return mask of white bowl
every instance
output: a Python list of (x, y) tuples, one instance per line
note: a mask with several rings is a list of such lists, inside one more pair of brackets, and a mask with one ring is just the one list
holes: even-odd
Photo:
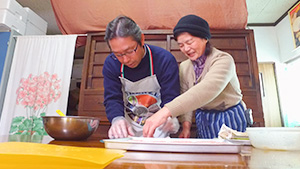
[(300, 128), (296, 127), (295, 128), (289, 127), (250, 127), (245, 130), (248, 134), (252, 145), (256, 148), (262, 149), (277, 150), (300, 150)]
[(252, 169), (295, 169), (300, 168), (300, 161), (299, 159), (300, 155), (300, 151), (286, 151), (270, 150), (266, 150), (255, 148), (251, 150), (251, 157), (249, 163), (249, 168)]

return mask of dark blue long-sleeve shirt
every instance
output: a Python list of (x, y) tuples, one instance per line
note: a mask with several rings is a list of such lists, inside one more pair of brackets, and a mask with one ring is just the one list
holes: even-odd
[[(160, 106), (162, 107), (173, 99), (180, 94), (179, 72), (178, 67), (176, 60), (172, 54), (166, 50), (162, 48), (156, 46), (148, 45), (151, 50), (153, 58), (153, 65), (154, 72), (161, 87), (161, 97), (162, 101)], [(124, 104), (123, 99), (122, 86), (121, 82), (119, 78), (121, 74), (120, 69), (122, 64), (117, 60), (115, 60), (111, 57), (112, 53), (106, 58), (103, 69), (104, 83), (104, 103), (108, 120), (111, 122), (114, 117), (120, 116), (124, 116)], [(146, 56), (142, 59), (140, 64), (135, 68), (130, 68), (124, 65), (125, 78), (129, 80), (134, 82), (144, 78), (150, 75), (150, 68), (149, 53), (146, 49)]]

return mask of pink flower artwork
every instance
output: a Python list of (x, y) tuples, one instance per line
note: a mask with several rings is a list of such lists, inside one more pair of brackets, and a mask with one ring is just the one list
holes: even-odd
[[(50, 75), (48, 72), (44, 72), (44, 73), (38, 76), (33, 76), (31, 73), (27, 78), (23, 78), (20, 80), (20, 84), (18, 89), (17, 90), (17, 104), (20, 104), (26, 108), (33, 109), (36, 111), (44, 108), (53, 101), (55, 102), (60, 98), (61, 94), (60, 88), (61, 88), (60, 84), (61, 80), (59, 79), (58, 78), (57, 74)], [(34, 114), (37, 115), (39, 114)]]
[[(20, 116), (14, 118), (12, 122), (10, 133), (13, 134), (24, 134), (23, 131), (31, 134), (35, 132), (39, 133), (39, 135), (44, 135), (45, 133), (43, 128), (41, 116), (46, 115), (47, 106), (52, 102), (56, 102), (61, 96), (61, 81), (57, 74), (50, 75), (48, 72), (44, 72), (43, 74), (35, 76), (31, 74), (26, 78), (21, 78), (19, 86), (16, 91), (17, 97), (16, 104), (24, 107), (26, 115), (24, 117)], [(20, 132), (20, 127), (22, 129)], [(29, 122), (31, 123), (29, 126)]]

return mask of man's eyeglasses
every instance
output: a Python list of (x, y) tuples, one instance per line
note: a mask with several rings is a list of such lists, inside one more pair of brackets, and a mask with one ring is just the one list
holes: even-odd
[(118, 57), (119, 59), (124, 58), (122, 57), (126, 55), (127, 56), (133, 56), (131, 55), (135, 54), (136, 50), (137, 51), (139, 44), (138, 46), (138, 42), (135, 48), (135, 49), (122, 53), (115, 53), (113, 52), (112, 58), (116, 60), (117, 60)]

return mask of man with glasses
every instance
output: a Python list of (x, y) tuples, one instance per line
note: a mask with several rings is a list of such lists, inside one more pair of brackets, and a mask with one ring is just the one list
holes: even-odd
[[(108, 133), (109, 138), (122, 138), (130, 136), (134, 136), (138, 137), (143, 135), (143, 127), (145, 120), (174, 98), (180, 94), (179, 74), (177, 62), (172, 54), (164, 49), (156, 46), (145, 44), (145, 40), (144, 35), (139, 27), (131, 18), (124, 16), (119, 16), (110, 22), (107, 26), (104, 40), (105, 39), (112, 53), (106, 59), (103, 67), (104, 85), (104, 101), (107, 117), (111, 123), (111, 126)], [(167, 137), (169, 134), (178, 132), (179, 124), (176, 118), (169, 118), (166, 123), (162, 124), (155, 132), (154, 137)]]

